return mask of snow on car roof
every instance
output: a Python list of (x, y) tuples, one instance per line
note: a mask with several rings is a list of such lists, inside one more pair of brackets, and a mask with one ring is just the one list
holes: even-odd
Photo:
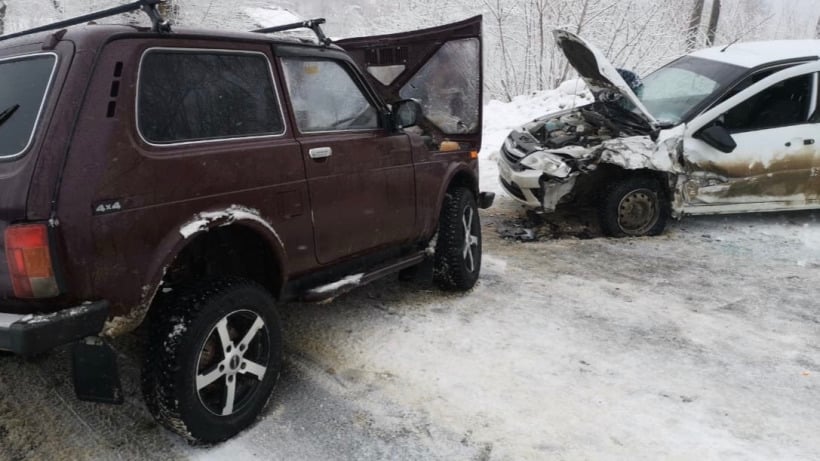
[(696, 57), (724, 62), (744, 67), (751, 68), (773, 62), (809, 57), (818, 57), (820, 53), (820, 40), (781, 40), (777, 41), (768, 41), (737, 43), (730, 46), (724, 51), (725, 45), (718, 47), (706, 49), (691, 53)]

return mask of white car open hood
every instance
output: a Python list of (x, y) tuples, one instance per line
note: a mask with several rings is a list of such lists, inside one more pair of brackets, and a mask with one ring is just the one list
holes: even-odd
[(600, 51), (573, 33), (562, 30), (554, 30), (553, 34), (558, 45), (562, 50), (569, 62), (584, 80), (594, 95), (597, 101), (604, 102), (606, 94), (619, 93), (636, 107), (638, 111), (652, 127), (658, 127), (659, 123), (647, 109), (609, 61)]

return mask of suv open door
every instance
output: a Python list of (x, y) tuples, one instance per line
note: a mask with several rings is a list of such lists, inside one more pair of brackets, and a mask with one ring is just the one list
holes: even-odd
[(483, 82), (482, 69), (482, 16), (478, 16), (459, 22), (434, 28), (404, 33), (346, 39), (335, 43), (343, 47), (362, 69), (373, 87), (387, 103), (394, 103), (400, 100), (415, 99), (421, 103), (424, 116), (419, 125), (429, 139), (428, 145), (435, 150), (451, 150), (456, 142), (460, 150), (480, 151), (481, 142)]

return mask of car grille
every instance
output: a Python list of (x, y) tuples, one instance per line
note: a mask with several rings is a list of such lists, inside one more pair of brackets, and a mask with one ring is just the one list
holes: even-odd
[(512, 168), (513, 170), (518, 171), (522, 169), (519, 163), (523, 157), (519, 157), (509, 152), (505, 145), (501, 147), (501, 152), (504, 158), (507, 162)]

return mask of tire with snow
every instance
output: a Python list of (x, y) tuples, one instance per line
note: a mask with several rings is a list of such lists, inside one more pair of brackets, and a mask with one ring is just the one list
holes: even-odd
[(255, 421), (268, 400), (279, 376), (281, 366), (282, 346), (280, 322), (272, 296), (257, 283), (237, 278), (224, 278), (174, 292), (155, 307), (143, 369), (142, 388), (146, 406), (159, 423), (194, 443), (216, 443), (232, 437)]
[(605, 235), (613, 237), (628, 237), (651, 236), (659, 235), (664, 231), (669, 214), (669, 206), (666, 195), (659, 182), (653, 178), (641, 176), (632, 176), (615, 182), (609, 185), (599, 205), (599, 219), (602, 230)]
[(475, 196), (469, 189), (462, 187), (456, 187), (449, 190), (445, 197), (439, 221), (438, 239), (436, 245), (433, 274), (435, 283), (444, 290), (465, 291), (472, 289), (477, 281), (480, 273), (482, 253), (481, 226)]

